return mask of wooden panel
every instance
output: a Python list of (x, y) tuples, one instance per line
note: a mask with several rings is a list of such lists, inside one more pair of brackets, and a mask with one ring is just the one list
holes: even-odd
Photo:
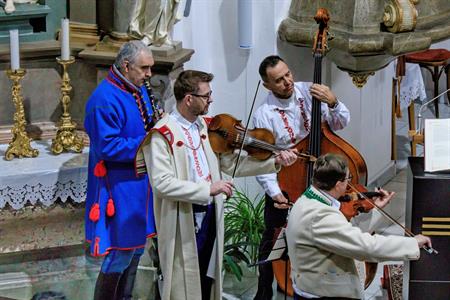
[(445, 300), (450, 299), (450, 174), (432, 174), (424, 173), (423, 168), (423, 157), (409, 157), (410, 171), (408, 178), (408, 189), (409, 193), (407, 201), (407, 222), (413, 233), (420, 233), (431, 236), (433, 247), (440, 253), (436, 255), (430, 255), (422, 250), (420, 260), (410, 262), (409, 277), (409, 300), (422, 299)]

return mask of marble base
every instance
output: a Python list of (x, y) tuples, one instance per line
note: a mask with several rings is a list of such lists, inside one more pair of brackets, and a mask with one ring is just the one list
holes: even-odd
[(71, 44), (74, 43), (85, 46), (92, 46), (99, 42), (100, 38), (98, 34), (98, 28), (97, 24), (89, 24), (77, 22), (72, 22), (71, 20), (70, 25), (70, 40)]
[(180, 41), (173, 41), (171, 45), (154, 46), (152, 45), (149, 46), (154, 56), (167, 57), (174, 55), (177, 51), (178, 53), (182, 48), (182, 42)]
[(131, 39), (128, 35), (119, 34), (119, 33), (114, 34), (114, 32), (109, 35), (110, 36), (105, 36), (102, 40), (95, 45), (95, 51), (108, 52), (117, 53), (122, 45)]

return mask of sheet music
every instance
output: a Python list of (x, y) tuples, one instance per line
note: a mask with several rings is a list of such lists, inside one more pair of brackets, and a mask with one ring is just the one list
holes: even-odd
[(425, 119), (425, 126), (425, 172), (434, 172), (439, 171), (450, 170), (450, 119)]
[(286, 235), (285, 230), (287, 229), (283, 227), (280, 231), (280, 232), (277, 238), (271, 252), (266, 260), (267, 261), (271, 261), (276, 260), (281, 258), (283, 254), (287, 247), (286, 240)]

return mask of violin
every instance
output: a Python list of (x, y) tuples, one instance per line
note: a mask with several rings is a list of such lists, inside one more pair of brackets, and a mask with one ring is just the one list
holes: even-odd
[(338, 201), (341, 203), (340, 210), (347, 219), (349, 221), (360, 213), (367, 213), (371, 211), (374, 207), (370, 201), (377, 197), (382, 197), (383, 195), (379, 192), (371, 191), (373, 192), (368, 191), (364, 186), (358, 184), (354, 184), (358, 192), (354, 192), (350, 187), (346, 194), (339, 198)]
[[(236, 149), (240, 149), (243, 145), (243, 149), (251, 156), (259, 160), (265, 160), (271, 157), (273, 154), (286, 149), (281, 147), (275, 146), (275, 138), (273, 134), (270, 130), (263, 128), (256, 128), (246, 131), (241, 122), (241, 121), (228, 114), (219, 114), (212, 119), (208, 126), (208, 133), (211, 146), (214, 152), (220, 154), (231, 153)], [(298, 153), (297, 155), (302, 158), (314, 161), (314, 158), (304, 153)]]
[[(348, 182), (348, 186), (362, 198), (363, 198), (368, 201), (366, 202), (368, 203), (385, 217), (394, 224), (395, 224), (399, 226), (404, 230), (406, 236), (413, 237), (416, 236), (410, 230), (400, 223), (390, 215), (373, 201), (360, 192), (359, 192), (357, 187)], [(438, 251), (433, 248), (426, 245), (422, 246), (422, 248), (429, 254), (438, 254)]]

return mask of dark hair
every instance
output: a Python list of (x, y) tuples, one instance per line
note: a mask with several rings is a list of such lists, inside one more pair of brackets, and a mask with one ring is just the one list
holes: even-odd
[(267, 69), (275, 67), (280, 61), (284, 62), (284, 60), (280, 57), (277, 55), (272, 55), (267, 57), (261, 62), (261, 63), (259, 67), (259, 73), (261, 77), (264, 82), (267, 82), (268, 79), (267, 74)]
[(316, 188), (328, 191), (334, 187), (338, 181), (344, 181), (347, 175), (348, 166), (347, 162), (343, 156), (336, 154), (328, 153), (319, 157), (314, 164), (313, 168), (313, 172), (312, 183)]
[(198, 93), (198, 87), (200, 82), (211, 82), (215, 76), (213, 74), (200, 71), (192, 70), (187, 70), (180, 73), (174, 84), (174, 94), (177, 101), (181, 101), (186, 94), (193, 93)]

